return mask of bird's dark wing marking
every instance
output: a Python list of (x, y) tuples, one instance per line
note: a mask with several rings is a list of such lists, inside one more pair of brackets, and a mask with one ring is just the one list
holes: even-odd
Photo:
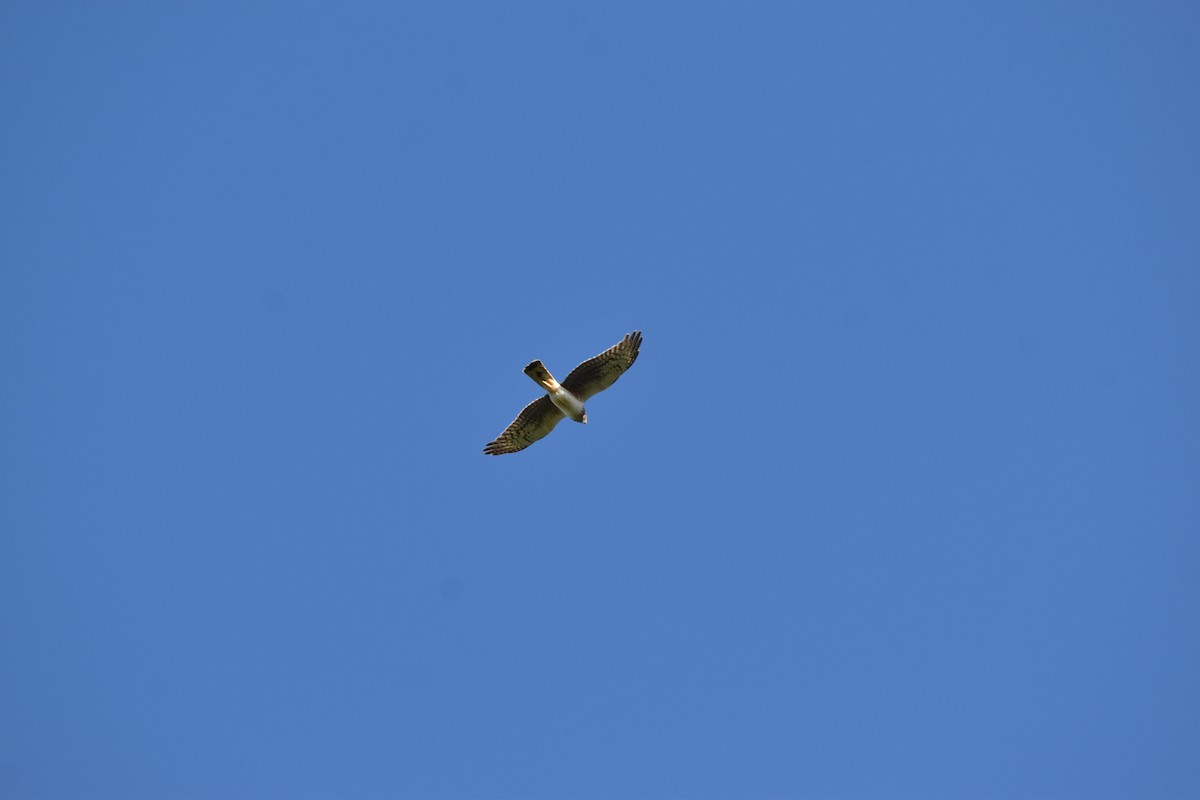
[(560, 383), (580, 400), (584, 401), (612, 385), (634, 362), (638, 356), (642, 335), (639, 330), (626, 335), (621, 342), (598, 355), (580, 364)]
[(564, 418), (564, 414), (552, 403), (548, 395), (543, 395), (525, 407), (511, 424), (493, 441), (486, 445), (483, 452), (490, 455), (499, 455), (517, 452), (526, 448), (552, 431), (555, 426)]

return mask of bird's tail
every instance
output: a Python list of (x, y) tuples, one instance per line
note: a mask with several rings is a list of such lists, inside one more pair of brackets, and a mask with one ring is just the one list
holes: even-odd
[(544, 366), (540, 360), (535, 360), (524, 368), (524, 373), (549, 392), (554, 392), (559, 388), (559, 384)]

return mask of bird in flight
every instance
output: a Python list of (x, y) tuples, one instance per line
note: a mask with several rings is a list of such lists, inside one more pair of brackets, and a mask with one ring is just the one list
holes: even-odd
[(549, 434), (564, 417), (586, 424), (587, 416), (584, 405), (588, 399), (612, 385), (636, 360), (642, 340), (641, 331), (635, 331), (626, 335), (621, 342), (577, 366), (560, 384), (538, 359), (524, 368), (524, 372), (547, 392), (524, 408), (514, 421), (493, 441), (486, 445), (483, 452), (491, 456), (519, 452)]

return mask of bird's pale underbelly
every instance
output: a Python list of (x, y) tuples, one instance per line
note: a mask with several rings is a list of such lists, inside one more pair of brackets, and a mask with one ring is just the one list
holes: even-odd
[(584, 404), (576, 397), (565, 389), (560, 387), (556, 391), (549, 393), (550, 398), (554, 405), (568, 417), (576, 421), (582, 421), (584, 412)]

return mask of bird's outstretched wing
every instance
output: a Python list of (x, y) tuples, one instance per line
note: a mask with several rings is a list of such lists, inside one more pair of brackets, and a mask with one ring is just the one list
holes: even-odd
[(626, 335), (621, 342), (598, 355), (580, 364), (561, 382), (563, 387), (583, 401), (611, 386), (636, 360), (642, 340), (641, 331), (635, 331)]
[(499, 455), (517, 452), (526, 448), (552, 431), (555, 426), (564, 418), (564, 414), (552, 403), (548, 395), (543, 395), (524, 408), (513, 422), (493, 441), (486, 445), (483, 452), (490, 455)]

